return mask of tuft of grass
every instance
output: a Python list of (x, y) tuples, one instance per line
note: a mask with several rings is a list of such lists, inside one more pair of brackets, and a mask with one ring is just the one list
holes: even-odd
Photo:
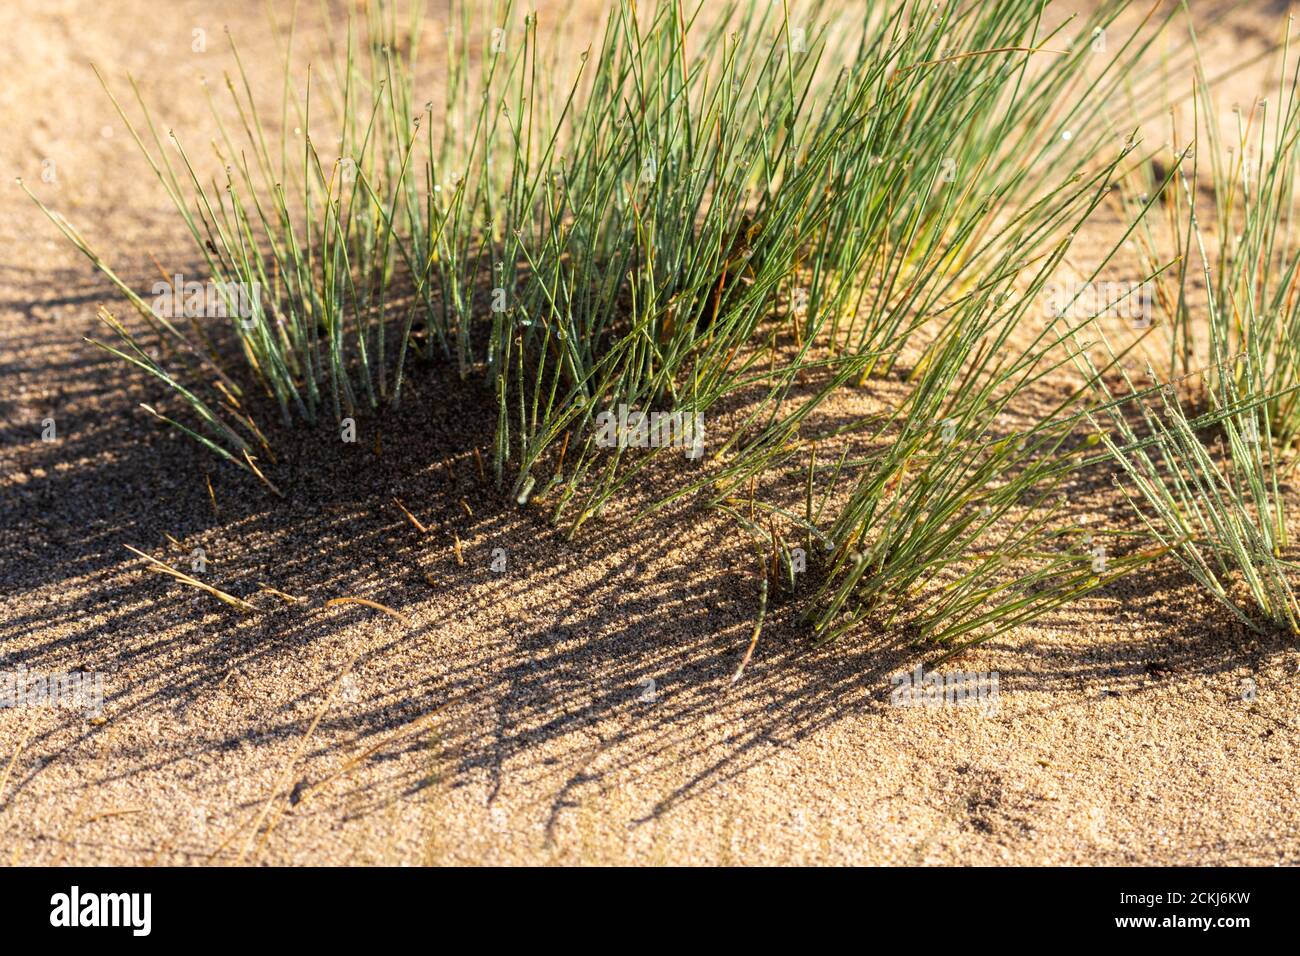
[[(190, 413), (192, 426), (158, 415), (275, 489), (253, 462), (253, 451), (270, 448), (253, 412), (263, 399), (272, 403), (283, 425), (342, 419), (398, 402), (415, 305), (406, 310), (395, 362), (390, 347), (393, 301), (403, 264), (397, 233), (418, 233), (416, 134), (423, 118), (411, 106), (421, 18), (415, 6), (408, 26), (400, 28), (392, 5), (370, 5), (363, 23), (350, 16), (326, 77), (309, 73), (301, 90), (290, 72), (294, 24), (281, 36), (285, 67), (280, 102), (278, 143), (267, 135), (262, 104), (252, 87), (234, 38), (226, 35), (237, 70), (223, 77), (224, 97), (209, 88), (208, 99), (216, 135), (208, 146), (224, 174), (207, 180), (199, 170), (206, 167), (172, 130), (165, 131), (131, 77), (125, 103), (96, 70), (103, 89), (188, 232), (218, 299), (217, 308), (175, 310), (168, 277), (147, 297), (127, 283), (77, 229), (23, 186), (61, 232), (119, 289), (159, 343), (156, 358), (136, 334), (107, 312), (101, 314), (117, 343), (94, 343), (160, 380)], [(233, 345), (243, 367), (230, 368), (228, 345)], [(217, 99), (224, 99), (237, 120), (231, 123)], [(416, 295), (423, 291), (423, 273), (417, 273)]]
[[(1190, 144), (1144, 164), (1145, 187), (1161, 202), (1164, 218), (1142, 216), (1138, 235), (1148, 265), (1164, 241), (1171, 244), (1175, 268), (1158, 270), (1153, 299), (1168, 335), (1169, 367), (1165, 377), (1147, 365), (1152, 387), (1139, 389), (1108, 343), (1104, 370), (1082, 348), (1077, 359), (1097, 402), (1088, 415), (1118, 472), (1114, 477), (1156, 544), (1175, 559), (1196, 582), (1252, 630), (1268, 625), (1295, 634), (1300, 626), (1294, 580), (1299, 566), (1284, 558), (1289, 546), (1283, 482), (1285, 456), (1300, 436), (1300, 307), (1296, 302), (1295, 175), (1300, 108), (1295, 92), (1300, 62), (1292, 58), (1289, 28), (1279, 47), (1276, 95), (1232, 111), (1236, 130), (1224, 132), (1215, 106), (1215, 81), (1208, 77), (1189, 19), (1194, 127)], [(1212, 201), (1200, 195), (1201, 170), (1208, 169)]]
[[(121, 291), (150, 330), (139, 334), (105, 312), (114, 341), (96, 343), (161, 382), (182, 413), (151, 411), (273, 489), (274, 445), (256, 419), (269, 409), (283, 428), (392, 412), (413, 374), (483, 376), (497, 399), (490, 471), (500, 493), (544, 509), (573, 536), (644, 479), (659, 481), (638, 522), (682, 499), (725, 512), (751, 537), (767, 570), (762, 587), (797, 586), (793, 540), (818, 548), (818, 580), (803, 596), (803, 615), (824, 640), (870, 620), (908, 624), (917, 638), (952, 647), (1028, 620), (1152, 558), (1153, 550), (1130, 555), (1099, 575), (1078, 553), (1060, 551), (1061, 481), (1088, 460), (1075, 392), (1021, 429), (1005, 425), (1040, 381), (1070, 361), (1079, 327), (1055, 320), (1033, 330), (1029, 309), (1137, 145), (1107, 121), (1106, 102), (1142, 86), (1141, 59), (1164, 22), (1153, 5), (1138, 30), (1104, 42), (1128, 4), (1104, 0), (1090, 13), (1047, 28), (1042, 0), (937, 3), (897, 0), (842, 12), (832, 3), (614, 3), (599, 42), (579, 52), (548, 39), (537, 18), (506, 0), (486, 6), (453, 2), (446, 39), (421, 36), (422, 5), (370, 4), (335, 34), (325, 70), (300, 80), (292, 71), (294, 24), (274, 33), (285, 58), (278, 117), (271, 121), (230, 40), (237, 70), (223, 82), (235, 123), (212, 100), (221, 177), (207, 181), (188, 149), (162, 128), (132, 82), (128, 105), (105, 88), (219, 288), (262, 288), (250, 315), (205, 322), (161, 313), (52, 209), (48, 217)], [(701, 460), (662, 469), (668, 448), (603, 447), (598, 420), (621, 407), (705, 419), (711, 440)], [(879, 397), (880, 409), (828, 430), (825, 419), (837, 399), (858, 393)], [(430, 52), (445, 65), (444, 96), (419, 105)], [(818, 443), (841, 451), (837, 462), (815, 460)], [(804, 513), (780, 497), (794, 481)]]
[[(643, 31), (626, 6), (616, 16), (593, 68), (592, 89), (619, 91), (610, 110), (586, 108), (572, 153), (595, 160), (560, 168), (540, 226), (521, 232), (524, 281), (505, 296), (513, 326), (499, 342), (496, 471), (515, 461), (513, 496), (547, 500), (557, 521), (570, 512), (571, 534), (606, 507), (656, 456), (598, 447), (595, 417), (618, 406), (705, 415), (746, 389), (766, 388), (760, 405), (713, 455), (715, 461), (749, 427), (783, 419), (792, 389), (814, 369), (837, 368), (833, 389), (892, 372), (914, 332), (939, 322), (933, 316), (998, 272), (998, 257), (1016, 244), (1051, 235), (1066, 215), (1054, 198), (1083, 176), (1108, 134), (1096, 106), (1130, 71), (1142, 44), (1122, 43), (1088, 79), (1090, 47), (1077, 42), (1065, 53), (1051, 48), (1059, 33), (1041, 31), (1037, 3), (1003, 2), (922, 15), (919, 5), (896, 3), (863, 20), (859, 33), (811, 35), (807, 53), (794, 53), (790, 15), (754, 13), (688, 44), (693, 22), (677, 4), (661, 4)], [(1107, 4), (1080, 29), (1085, 37), (1111, 23), (1123, 4)], [(792, 342), (794, 352), (777, 367), (778, 346)], [(635, 31), (635, 48), (616, 42)]]
[[(1173, 127), (1174, 142), (1191, 142), (1147, 163), (1149, 187), (1160, 195), (1165, 212), (1162, 238), (1146, 223), (1142, 234), (1144, 251), (1150, 260), (1161, 246), (1170, 248), (1178, 268), (1158, 285), (1156, 300), (1167, 318), (1170, 375), (1178, 377), (1196, 374), (1206, 389), (1201, 399), (1216, 409), (1229, 406), (1229, 395), (1273, 395), (1264, 410), (1271, 438), (1284, 449), (1300, 440), (1300, 404), (1293, 387), (1300, 382), (1300, 277), (1296, 256), (1296, 171), (1300, 158), (1300, 101), (1297, 97), (1300, 62), (1293, 54), (1289, 22), (1277, 49), (1277, 81), (1272, 94), (1232, 109), (1229, 129), (1224, 127), (1218, 108), (1218, 79), (1209, 77), (1188, 16), (1193, 127), (1189, 135)], [(1205, 199), (1198, 189), (1204, 171), (1208, 175), (1211, 198)], [(1205, 292), (1194, 289), (1194, 279), (1205, 279)]]
[[(1174, 556), (1187, 573), (1249, 628), (1259, 630), (1260, 622), (1300, 634), (1300, 608), (1292, 581), (1300, 567), (1282, 558), (1286, 532), (1273, 453), (1259, 423), (1271, 398), (1236, 393), (1232, 374), (1220, 374), (1228, 405), (1199, 417), (1188, 416), (1172, 384), (1161, 384), (1149, 389), (1136, 389), (1126, 370), (1119, 369), (1128, 392), (1117, 399), (1090, 357), (1080, 356), (1102, 403), (1089, 417), (1126, 482), (1114, 478), (1156, 542)], [(1233, 589), (1238, 581), (1245, 585), (1254, 613), (1243, 609)], [(1207, 448), (1204, 434), (1213, 427), (1223, 431), (1217, 449)], [(1143, 431), (1129, 419), (1135, 409)]]
[[(857, 482), (825, 530), (812, 529), (829, 554), (825, 578), (802, 612), (823, 640), (832, 640), (872, 618), (885, 629), (904, 622), (917, 642), (969, 646), (1107, 584), (1151, 559), (1147, 552), (1118, 557), (1098, 568), (1089, 553), (1069, 546), (1077, 531), (1062, 520), (1068, 504), (1061, 485), (1091, 460), (1088, 443), (1079, 433), (1081, 388), (1063, 398), (1054, 409), (1030, 414), (1027, 428), (1005, 426), (1030, 388), (1069, 361), (1069, 344), (1091, 320), (1071, 326), (1057, 315), (1030, 337), (1031, 310), (1069, 248), (1068, 236), (1026, 276), (1017, 269), (1012, 245), (1001, 265), (1000, 277), (964, 299), (934, 335), (902, 401), (888, 412), (873, 434), (874, 452), (851, 464)], [(1056, 199), (1083, 221), (1102, 203), (1116, 169), (1133, 149), (1131, 145), (1078, 191)], [(1009, 291), (1017, 278), (1026, 283), (1022, 295)], [(1029, 342), (1013, 346), (1016, 333)], [(845, 475), (840, 467), (831, 485)]]

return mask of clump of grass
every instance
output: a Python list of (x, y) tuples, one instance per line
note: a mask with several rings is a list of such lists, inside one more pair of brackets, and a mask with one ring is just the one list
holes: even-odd
[[(1076, 404), (1083, 390), (1069, 394), (1053, 409), (1032, 414), (1026, 429), (1000, 426), (1032, 386), (1069, 361), (1067, 344), (1090, 320), (1071, 327), (1059, 315), (1030, 337), (1031, 309), (1069, 249), (1068, 236), (1026, 277), (1017, 269), (1014, 254), (1008, 250), (994, 281), (964, 298), (935, 332), (903, 401), (892, 409), (874, 435), (880, 449), (855, 464), (858, 481), (826, 530), (815, 533), (831, 552), (825, 579), (809, 600), (803, 615), (827, 641), (873, 617), (886, 628), (905, 620), (917, 640), (947, 646), (965, 638), (965, 646), (1024, 622), (1109, 582), (1150, 559), (1149, 553), (1125, 555), (1098, 569), (1087, 554), (1058, 546), (1074, 529), (1062, 530), (1063, 482), (1088, 460), (1088, 442), (1079, 439)], [(1116, 168), (1133, 149), (1131, 144), (1092, 179), (1054, 200), (1084, 221), (1103, 202)], [(1028, 281), (1021, 295), (1010, 293), (1015, 278)]]
[[(1199, 417), (1188, 416), (1172, 384), (1161, 384), (1149, 389), (1136, 389), (1127, 371), (1118, 367), (1128, 393), (1116, 396), (1087, 354), (1080, 357), (1102, 403), (1088, 416), (1128, 483), (1115, 479), (1154, 539), (1180, 563), (1188, 574), (1251, 629), (1259, 630), (1261, 622), (1300, 634), (1300, 610), (1293, 584), (1299, 566), (1282, 558), (1286, 532), (1273, 454), (1260, 423), (1270, 397), (1238, 394), (1231, 373), (1220, 374), (1227, 405)], [(1244, 584), (1254, 611), (1243, 609), (1234, 591), (1236, 581)], [(1205, 444), (1206, 432), (1215, 427), (1223, 429), (1217, 452)], [(1129, 417), (1135, 407), (1143, 429), (1141, 433)]]
[[(229, 323), (243, 370), (227, 369), (206, 328), (160, 316), (54, 211), (49, 217), (119, 287), (169, 349), (156, 359), (121, 322), (109, 350), (161, 380), (189, 410), (188, 434), (270, 484), (257, 459), (274, 451), (252, 414), (257, 401), (270, 401), (284, 425), (337, 420), (398, 405), (411, 354), (490, 383), (498, 405), (491, 469), (499, 489), (521, 504), (541, 504), (574, 535), (662, 456), (598, 443), (597, 417), (621, 406), (693, 416), (740, 406), (740, 419), (640, 515), (687, 497), (729, 513), (768, 548), (772, 568), (795, 574), (784, 534), (830, 543), (805, 615), (828, 640), (883, 610), (887, 624), (903, 612), (922, 638), (946, 644), (1032, 617), (1113, 578), (1052, 552), (1055, 491), (1084, 455), (1074, 444), (1074, 395), (1027, 428), (1008, 433), (998, 421), (1036, 382), (1069, 360), (1071, 328), (1054, 321), (1023, 345), (1012, 338), (1081, 224), (1097, 209), (1131, 143), (1113, 160), (1104, 103), (1129, 84), (1152, 35), (1140, 31), (1109, 47), (1096, 43), (1127, 5), (1111, 0), (1055, 29), (1044, 28), (1042, 0), (936, 4), (895, 0), (836, 21), (828, 4), (696, 3), (616, 4), (598, 44), (565, 61), (543, 42), (535, 13), (518, 20), (508, 0), (472, 22), (469, 6), (455, 3), (446, 49), (446, 102), (419, 105), (420, 5), (402, 27), (392, 4), (370, 5), (363, 23), (349, 22), (332, 71), (299, 87), (290, 72), (293, 26), (286, 36), (277, 150), (242, 67), (226, 83), (240, 122), (229, 130), (215, 107), (225, 181), (204, 182), (178, 140), (164, 136), (132, 84), (142, 122), (128, 126), (215, 279), (269, 289), (248, 319)], [(751, 496), (748, 516), (733, 506), (737, 491), (790, 467), (815, 443), (818, 415), (835, 396), (895, 378), (909, 362), (903, 397), (834, 436), (861, 435), (873, 450), (820, 469), (808, 461), (805, 514)], [(1026, 561), (1038, 567), (1013, 588), (1006, 577)], [(304, 131), (291, 153), (286, 130)]]
[[(130, 77), (131, 102), (125, 105), (96, 71), (108, 97), (186, 227), (224, 307), (222, 316), (170, 315), (129, 285), (75, 227), (29, 192), (58, 228), (111, 280), (159, 338), (159, 350), (148, 349), (121, 321), (105, 318), (118, 344), (95, 343), (162, 381), (191, 412), (193, 427), (167, 419), (239, 466), (257, 474), (251, 455), (259, 446), (272, 455), (263, 431), (253, 419), (253, 403), (263, 396), (273, 402), (284, 425), (349, 417), (398, 402), (415, 312), (427, 298), (428, 265), (403, 261), (405, 238), (427, 232), (415, 155), (423, 114), (413, 113), (412, 96), (421, 22), (418, 7), (403, 30), (391, 5), (375, 4), (360, 24), (350, 16), (331, 73), (307, 76), (301, 90), (290, 72), (294, 27), (281, 37), (285, 66), (280, 102), (278, 143), (266, 134), (263, 112), (233, 38), (228, 41), (238, 70), (221, 84), (238, 121), (228, 122), (213, 90), (208, 95), (217, 135), (209, 145), (225, 173), (221, 178), (203, 179), (197, 158), (172, 130), (166, 132)], [(394, 361), (390, 351), (392, 300), (400, 279), (413, 286), (416, 304), (407, 307)], [(219, 345), (221, 337), (233, 337), (244, 367), (232, 371)], [(240, 301), (234, 290), (257, 290)]]
[[(1146, 255), (1168, 242), (1178, 268), (1159, 284), (1157, 301), (1169, 318), (1170, 375), (1181, 377), (1195, 373), (1205, 386), (1205, 400), (1213, 407), (1228, 407), (1228, 395), (1273, 395), (1264, 411), (1272, 438), (1282, 448), (1293, 446), (1300, 435), (1300, 404), (1293, 387), (1300, 382), (1300, 277), (1296, 255), (1296, 171), (1300, 156), (1300, 101), (1297, 97), (1300, 63), (1292, 54), (1290, 26), (1278, 47), (1276, 88), (1272, 94), (1231, 110), (1234, 128), (1225, 129), (1218, 114), (1217, 81), (1208, 75), (1188, 17), (1192, 51), (1192, 146), (1172, 146), (1169, 157), (1155, 159), (1158, 185), (1166, 212), (1165, 239), (1157, 239), (1149, 225), (1144, 230)], [(1207, 169), (1213, 202), (1203, 201), (1197, 189), (1203, 171)], [(1188, 285), (1194, 277), (1206, 281), (1204, 297)]]
[[(670, 495), (665, 501), (697, 493), (736, 520), (771, 557), (769, 579), (783, 576), (793, 591), (795, 574), (787, 538), (822, 551), (819, 582), (804, 599), (803, 616), (824, 640), (834, 639), (873, 618), (886, 628), (905, 621), (917, 639), (960, 648), (1035, 617), (1158, 557), (1160, 548), (1121, 555), (1096, 571), (1090, 555), (1060, 549), (1060, 484), (1078, 468), (1095, 461), (1079, 429), (1081, 388), (1025, 429), (1009, 433), (997, 423), (1034, 385), (1068, 360), (1068, 344), (1079, 329), (1055, 320), (1035, 335), (1023, 335), (1044, 282), (1061, 264), (1077, 229), (1096, 211), (1135, 144), (1131, 141), (1109, 163), (1084, 175), (1080, 156), (1060, 152), (1061, 129), (1043, 121), (1023, 127), (1013, 142), (1018, 155), (1051, 155), (1070, 176), (1043, 175), (1004, 157), (992, 140), (979, 138), (979, 125), (945, 131), (977, 144), (972, 168), (1006, 171), (989, 177), (987, 194), (951, 190), (930, 210), (918, 203), (892, 227), (887, 214), (909, 204), (890, 200), (862, 206), (882, 219), (882, 229), (863, 244), (864, 258), (837, 281), (853, 294), (807, 316), (795, 340), (795, 360), (764, 374), (741, 348), (735, 387), (765, 381), (766, 393), (741, 428), (734, 430), (711, 459), (718, 469)], [(892, 372), (906, 353), (914, 360), (903, 398), (855, 427), (866, 433), (871, 452), (818, 467), (808, 460), (806, 506), (802, 516), (782, 501), (754, 501), (755, 482), (807, 454), (818, 412), (833, 396)], [(1049, 66), (1041, 89), (1052, 90), (1053, 107), (1077, 119), (1084, 138), (1100, 133), (1059, 96), (1069, 85)], [(824, 247), (814, 246), (806, 261), (815, 272), (833, 261), (847, 240), (842, 236)], [(824, 384), (803, 400), (790, 401), (797, 383), (821, 372)], [(1005, 135), (1004, 118), (1020, 106), (1014, 95), (987, 133)], [(929, 154), (938, 158), (954, 148), (941, 127)], [(1085, 101), (1109, 82), (1105, 75), (1079, 87)], [(846, 301), (871, 302), (844, 321)], [(1112, 65), (1119, 83), (1132, 64), (1121, 58)], [(1005, 65), (992, 60), (992, 76), (1006, 75)], [(1024, 249), (1048, 250), (1027, 262)], [(1095, 166), (1097, 148), (1083, 154)]]
[[(512, 494), (552, 500), (556, 519), (572, 510), (571, 530), (579, 529), (655, 457), (598, 448), (594, 416), (620, 405), (703, 414), (761, 381), (768, 393), (745, 425), (779, 420), (792, 387), (812, 368), (839, 366), (833, 388), (891, 372), (912, 334), (993, 270), (999, 253), (1033, 235), (1030, 224), (1061, 226), (1062, 209), (1050, 199), (1091, 162), (1107, 131), (1096, 106), (1129, 70), (1141, 44), (1121, 44), (1087, 80), (1089, 45), (1053, 50), (1057, 34), (1038, 31), (1038, 4), (1006, 2), (972, 7), (943, 5), (938, 13), (900, 2), (866, 18), (847, 55), (831, 36), (811, 35), (807, 52), (795, 53), (790, 14), (742, 17), (730, 33), (707, 32), (693, 55), (686, 42), (693, 23), (674, 3), (659, 6), (634, 50), (608, 40), (595, 62), (593, 88), (619, 91), (610, 118), (603, 110), (584, 109), (572, 152), (598, 161), (560, 170), (543, 224), (523, 240), (528, 280), (509, 298), (516, 323), (500, 342), (500, 359), (514, 366), (497, 372), (500, 413), (496, 463), (516, 462)], [(1090, 37), (1123, 8), (1107, 3), (1079, 32)], [(637, 28), (626, 9), (614, 19), (616, 38)], [(777, 369), (777, 341), (793, 342), (795, 352)], [(541, 479), (533, 473), (549, 457), (553, 463)]]
[[(1169, 368), (1164, 378), (1148, 365), (1153, 388), (1135, 388), (1128, 367), (1110, 351), (1104, 371), (1123, 385), (1112, 384), (1082, 350), (1078, 361), (1099, 403), (1088, 415), (1120, 472), (1115, 478), (1150, 534), (1205, 590), (1253, 630), (1267, 625), (1296, 634), (1300, 621), (1294, 582), (1298, 566), (1283, 557), (1289, 545), (1282, 481), (1284, 455), (1300, 435), (1300, 352), (1300, 309), (1296, 302), (1295, 177), (1300, 118), (1296, 89), (1300, 63), (1292, 62), (1289, 31), (1280, 47), (1276, 96), (1233, 111), (1237, 129), (1225, 135), (1215, 108), (1214, 90), (1191, 27), (1194, 129), (1189, 146), (1173, 146), (1166, 165), (1156, 158), (1148, 183), (1160, 200), (1176, 269), (1160, 270), (1153, 301), (1167, 320), (1156, 324), (1168, 330)], [(1149, 264), (1162, 244), (1150, 217), (1143, 217), (1140, 237)], [(1208, 168), (1213, 200), (1211, 208), (1198, 192), (1202, 168)]]
[[(370, 4), (362, 22), (350, 17), (324, 72), (300, 82), (291, 71), (294, 25), (278, 36), (285, 56), (276, 143), (232, 39), (237, 70), (223, 82), (239, 122), (230, 125), (212, 96), (223, 179), (204, 181), (186, 146), (160, 124), (131, 81), (138, 121), (104, 88), (185, 224), (213, 280), (267, 290), (250, 314), (227, 323), (245, 363), (243, 373), (226, 368), (207, 328), (157, 313), (69, 223), (47, 208), (50, 218), (121, 290), (168, 347), (157, 360), (119, 323), (112, 351), (160, 379), (198, 419), (192, 430), (243, 467), (265, 439), (248, 405), (259, 393), (273, 400), (284, 424), (343, 418), (399, 402), (409, 352), (452, 360), (462, 376), (480, 369), (496, 389), (500, 408), (493, 463), (499, 481), (512, 469), (511, 495), (561, 489), (559, 507), (582, 494), (578, 525), (608, 498), (622, 465), (596, 467), (584, 442), (596, 408), (618, 401), (704, 411), (745, 377), (753, 357), (741, 354), (777, 305), (798, 290), (807, 307), (788, 320), (805, 362), (819, 350), (882, 353), (872, 370), (885, 373), (906, 338), (906, 323), (991, 253), (987, 232), (1008, 197), (1084, 168), (1101, 136), (1100, 105), (1135, 56), (1127, 41), (1088, 82), (1090, 45), (1040, 31), (1035, 0), (935, 6), (899, 1), (832, 28), (826, 4), (813, 2), (796, 16), (788, 6), (743, 2), (706, 17), (704, 4), (659, 3), (647, 13), (622, 2), (611, 12), (599, 49), (582, 52), (571, 82), (560, 81), (560, 48), (545, 54), (535, 14), (518, 27), (512, 2), (499, 3), (474, 23), (467, 5), (454, 5), (445, 49), (446, 101), (418, 106), (422, 4), (402, 23), (393, 4)], [(539, 483), (533, 469), (557, 445), (573, 448), (564, 468)], [(1110, 1), (1079, 29), (1085, 39), (1109, 25), (1124, 4)]]

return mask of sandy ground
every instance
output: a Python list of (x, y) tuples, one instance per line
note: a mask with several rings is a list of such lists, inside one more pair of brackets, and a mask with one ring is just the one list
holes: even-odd
[[(0, 669), (103, 671), (107, 706), (98, 720), (55, 709), (0, 710), (0, 862), (20, 864), (783, 863), (952, 864), (1292, 864), (1300, 862), (1300, 803), (1296, 783), (1300, 655), (1294, 647), (1252, 638), (1173, 569), (1163, 567), (991, 641), (962, 659), (961, 669), (999, 673), (997, 711), (890, 707), (891, 674), (919, 663), (915, 653), (866, 634), (814, 654), (784, 608), (775, 609), (745, 679), (729, 685), (754, 623), (757, 588), (736, 532), (719, 520), (679, 514), (647, 534), (614, 521), (571, 544), (531, 513), (501, 504), (477, 475), (471, 449), (491, 432), (490, 408), (472, 388), (424, 378), (401, 420), (362, 423), (363, 440), (350, 447), (303, 431), (284, 451), (285, 502), (151, 421), (137, 406), (159, 390), (82, 341), (96, 332), (95, 305), (118, 299), (15, 187), (0, 189)], [(186, 247), (181, 229), (89, 71), (91, 61), (116, 80), (132, 71), (178, 133), (199, 136), (205, 115), (197, 76), (226, 68), (220, 28), (229, 23), (253, 72), (274, 87), (278, 61), (258, 3), (137, 1), (21, 0), (0, 5), (0, 169), (24, 176), (140, 281), (152, 281), (151, 253), (169, 266)], [(145, 571), (127, 543), (183, 566), (202, 547), (209, 580), (266, 610), (244, 618), (207, 596)], [(1278, 12), (1265, 3), (1217, 33), (1222, 49), (1240, 57), (1276, 33)], [(339, 595), (363, 596), (401, 611), (410, 627), (363, 606), (324, 606)], [(1118, 504), (1082, 493), (1077, 504), (1090, 522), (1105, 523)], [(390, 503), (396, 494), (431, 530), (421, 536)], [(305, 600), (293, 606), (257, 589), (262, 582)], [(194, 28), (207, 30), (208, 53), (191, 52)], [(56, 420), (56, 442), (40, 440), (45, 418)], [(492, 571), (493, 548), (504, 549), (506, 570)], [(39, 182), (48, 159), (56, 181)]]

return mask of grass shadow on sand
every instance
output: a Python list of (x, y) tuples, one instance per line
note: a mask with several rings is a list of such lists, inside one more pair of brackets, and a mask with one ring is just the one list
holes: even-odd
[[(359, 421), (358, 442), (344, 445), (330, 428), (283, 433), (276, 475), (288, 498), (276, 500), (251, 478), (223, 465), (135, 408), (155, 390), (60, 327), (42, 339), (12, 340), (7, 362), (66, 384), (58, 441), (48, 444), (27, 420), (41, 409), (17, 408), (6, 426), (0, 573), (6, 612), (0, 622), (0, 653), (7, 668), (105, 671), (109, 725), (164, 726), (160, 739), (131, 746), (87, 784), (150, 775), (232, 749), (261, 748), (300, 739), (348, 659), (357, 684), (330, 707), (293, 777), (308, 790), (330, 778), (346, 754), (365, 754), (355, 770), (334, 781), (329, 811), (363, 816), (419, 794), (433, 783), (419, 755), (428, 748), (424, 718), (439, 713), (439, 750), (447, 756), (446, 787), (487, 779), (488, 804), (507, 788), (529, 785), (549, 794), (547, 840), (563, 812), (609, 787), (640, 788), (650, 795), (625, 823), (633, 827), (713, 789), (852, 713), (888, 711), (890, 674), (919, 662), (918, 650), (866, 635), (814, 652), (793, 618), (793, 603), (772, 608), (755, 660), (738, 685), (730, 681), (751, 634), (758, 601), (749, 547), (721, 517), (680, 512), (640, 527), (613, 519), (570, 543), (539, 514), (508, 502), (480, 475), (472, 450), (485, 451), (494, 419), (490, 394), (439, 370), (420, 369), (399, 415)], [(1185, 581), (1160, 571), (1131, 581), (1121, 611), (1096, 611), (1116, 632), (1103, 658), (1087, 640), (991, 641), (988, 650), (1026, 661), (1021, 670), (1001, 664), (1003, 694), (1045, 681), (1068, 694), (1099, 678), (1129, 694), (1176, 673), (1234, 669), (1242, 660), (1237, 635), (1198, 640)], [(83, 761), (85, 745), (107, 728), (84, 724), (72, 737), (43, 729), (28, 746), (44, 760), (19, 766), (2, 798), (8, 806), (52, 763)], [(243, 617), (207, 595), (145, 571), (126, 543), (188, 571), (199, 547), (207, 561), (202, 580), (257, 603), (259, 614)], [(1126, 614), (1162, 621), (1170, 637), (1157, 643), (1124, 636)], [(365, 597), (409, 617), (410, 628), (362, 606), (326, 607), (325, 600), (344, 595)], [(429, 530), (421, 534), (392, 502), (396, 496)], [(303, 600), (291, 605), (258, 588), (263, 583)], [(1077, 618), (1047, 618), (1041, 627), (1077, 627)]]

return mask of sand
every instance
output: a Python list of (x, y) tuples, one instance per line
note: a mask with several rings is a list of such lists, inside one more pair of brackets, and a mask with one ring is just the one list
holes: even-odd
[[(774, 607), (744, 678), (730, 683), (754, 627), (758, 590), (744, 543), (723, 519), (689, 512), (640, 529), (615, 519), (570, 543), (536, 513), (503, 502), (478, 475), (472, 452), (490, 436), (491, 412), (481, 393), (427, 370), (400, 419), (361, 422), (361, 441), (346, 446), (304, 429), (282, 450), (285, 501), (153, 421), (137, 407), (160, 390), (82, 340), (98, 333), (94, 307), (121, 301), (15, 187), (0, 191), (0, 670), (103, 672), (106, 701), (100, 718), (52, 708), (0, 710), (0, 861), (19, 865), (68, 864), (1292, 864), (1300, 862), (1300, 802), (1296, 788), (1300, 654), (1293, 645), (1248, 634), (1171, 566), (1162, 566), (987, 642), (960, 660), (960, 670), (998, 673), (997, 710), (890, 706), (891, 674), (911, 670), (923, 657), (883, 635), (862, 634), (813, 652), (786, 605)], [(258, 3), (157, 3), (21, 0), (0, 5), (1, 169), (23, 176), (139, 282), (153, 282), (152, 254), (168, 267), (186, 265), (185, 235), (88, 70), (91, 62), (119, 81), (129, 70), (180, 135), (198, 138), (206, 126), (198, 73), (214, 77), (229, 65), (220, 30), (229, 23), (254, 74), (274, 88), (278, 60)], [(127, 544), (184, 568), (202, 547), (206, 580), (263, 608), (251, 617), (146, 569)], [(1237, 15), (1212, 38), (1237, 56), (1263, 48), (1277, 20), (1263, 9)], [(1080, 488), (1077, 506), (1092, 522), (1120, 521), (1121, 503), (1105, 492)], [(338, 596), (362, 597), (398, 610), (408, 624), (363, 605), (325, 606)], [(430, 529), (421, 535), (392, 503), (394, 495)], [(207, 30), (208, 52), (192, 53), (193, 29)], [(302, 600), (291, 604), (259, 588), (263, 583)], [(55, 183), (40, 182), (44, 159), (53, 161)]]

